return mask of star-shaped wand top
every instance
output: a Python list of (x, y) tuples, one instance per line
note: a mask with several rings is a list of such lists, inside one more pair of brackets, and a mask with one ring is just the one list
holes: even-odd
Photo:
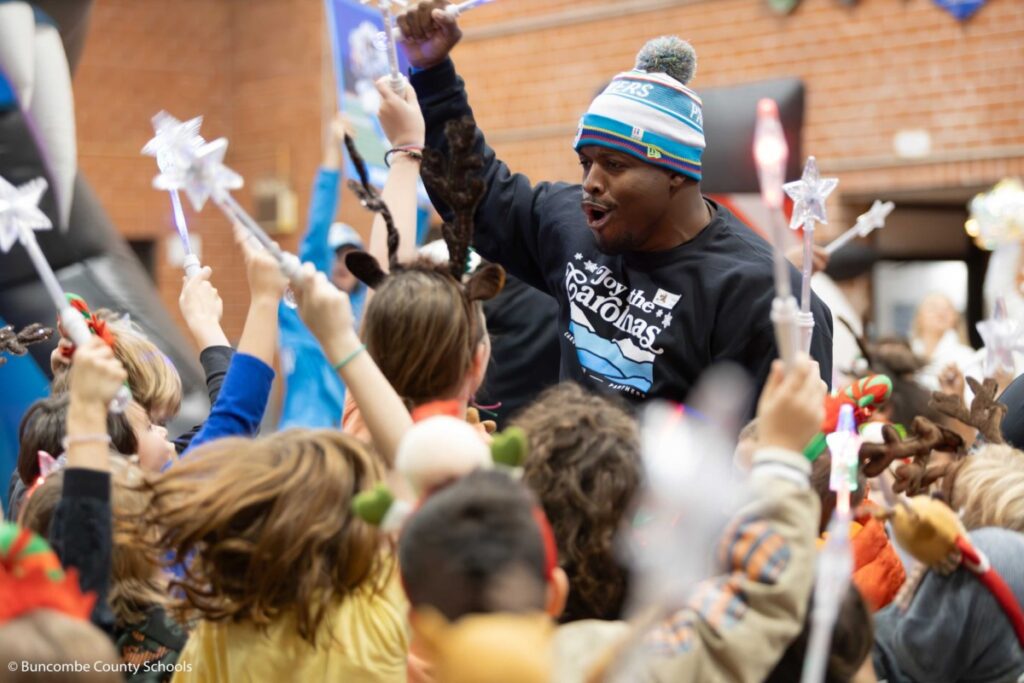
[(43, 230), (52, 228), (52, 221), (37, 207), (48, 186), (47, 180), (40, 177), (16, 187), (0, 176), (0, 251), (7, 253), (18, 240), (23, 229)]
[(155, 157), (161, 171), (166, 172), (175, 168), (188, 166), (195, 154), (206, 142), (199, 133), (202, 122), (202, 115), (183, 122), (164, 111), (160, 111), (151, 119), (155, 135), (142, 149), (143, 154)]
[(1004, 299), (1000, 296), (997, 300), (992, 318), (977, 323), (977, 329), (983, 340), (986, 351), (985, 371), (990, 377), (1000, 370), (1013, 372), (1015, 368), (1013, 352), (1024, 352), (1024, 342), (1021, 338), (1024, 334), (1024, 330), (1018, 321), (1008, 316)]
[(794, 208), (790, 224), (790, 229), (796, 229), (806, 225), (810, 221), (827, 224), (827, 214), (825, 206), (826, 199), (835, 189), (838, 184), (838, 178), (820, 178), (815, 158), (811, 156), (807, 161), (802, 174), (801, 180), (787, 183), (783, 186), (783, 190), (794, 202)]

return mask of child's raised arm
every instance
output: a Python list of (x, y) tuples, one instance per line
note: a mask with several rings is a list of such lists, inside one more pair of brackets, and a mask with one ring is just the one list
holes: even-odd
[(92, 615), (92, 622), (110, 632), (114, 619), (106, 600), (111, 572), (113, 537), (110, 497), (111, 485), (109, 458), (110, 438), (107, 432), (108, 405), (127, 379), (127, 372), (107, 344), (97, 337), (93, 337), (76, 350), (74, 363), (71, 368), (66, 436), (64, 444), (67, 461), (62, 496), (55, 509), (50, 532), (51, 544), (65, 567), (73, 567), (78, 571), (80, 588), (98, 595)]
[(353, 327), (351, 307), (347, 296), (331, 284), (324, 275), (307, 266), (298, 290), (300, 317), (320, 342), (328, 360), (340, 374), (355, 400), (370, 432), (377, 450), (389, 468), (392, 467), (399, 442), (412, 423), (409, 413), (401, 399), (368, 354)]
[[(392, 146), (392, 151), (389, 155), (390, 168), (382, 193), (382, 198), (389, 208), (399, 233), (399, 261), (412, 261), (416, 255), (417, 201), (417, 185), (424, 144), (425, 126), (414, 89), (407, 83), (404, 95), (395, 94), (389, 83), (389, 77), (384, 77), (377, 81), (376, 86), (381, 96), (380, 123)], [(387, 231), (383, 217), (378, 213), (374, 220), (370, 240), (370, 252), (386, 272), (388, 265)]]
[(236, 239), (245, 256), (250, 292), (250, 306), (237, 351), (232, 359), (220, 393), (205, 424), (189, 445), (189, 451), (203, 443), (227, 436), (253, 436), (257, 434), (268, 402), (274, 375), (272, 365), (277, 344), (278, 326), (278, 304), (288, 284), (276, 261), (240, 228), (236, 228)]

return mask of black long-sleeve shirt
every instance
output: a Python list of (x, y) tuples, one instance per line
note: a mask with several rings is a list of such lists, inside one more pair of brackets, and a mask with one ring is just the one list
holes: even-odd
[[(668, 251), (609, 255), (600, 252), (581, 209), (581, 185), (543, 182), (533, 185), (524, 175), (512, 173), (487, 144), (478, 129), (475, 148), (484, 158), (483, 176), (488, 188), (476, 215), (474, 245), (483, 256), (502, 265), (519, 278), (554, 297), (558, 301), (561, 354), (560, 377), (637, 401), (655, 397), (682, 402), (705, 368), (720, 362), (732, 362), (748, 370), (759, 390), (767, 378), (772, 360), (778, 356), (770, 314), (774, 293), (772, 247), (722, 206), (707, 200), (713, 211), (712, 221), (693, 239)], [(425, 119), (427, 146), (445, 149), (444, 123), (472, 115), (464, 86), (450, 59), (432, 68), (412, 74)], [(812, 302), (815, 327), (810, 354), (819, 362), (822, 379), (831, 382), (832, 323), (828, 308), (815, 296)], [(434, 206), (448, 219), (452, 216), (447, 207), (433, 195)], [(789, 267), (794, 291), (799, 291), (800, 273)], [(565, 154), (571, 153), (568, 139)]]

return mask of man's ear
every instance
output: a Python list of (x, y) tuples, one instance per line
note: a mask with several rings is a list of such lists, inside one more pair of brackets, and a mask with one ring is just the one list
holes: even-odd
[(674, 193), (679, 190), (685, 187), (689, 179), (687, 177), (677, 173), (670, 173), (669, 175), (670, 191)]
[(568, 578), (564, 570), (560, 567), (555, 567), (548, 583), (545, 610), (549, 616), (556, 620), (560, 617), (565, 608), (567, 601), (570, 588)]
[(344, 258), (346, 266), (351, 273), (358, 279), (372, 289), (376, 289), (384, 280), (387, 276), (375, 258), (367, 252), (361, 251), (352, 251), (345, 254)]

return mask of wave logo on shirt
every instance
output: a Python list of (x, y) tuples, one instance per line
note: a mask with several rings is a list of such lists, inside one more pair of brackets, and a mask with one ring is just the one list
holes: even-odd
[(655, 354), (641, 349), (628, 338), (612, 341), (602, 338), (597, 334), (581, 308), (574, 303), (570, 303), (571, 313), (569, 328), (574, 340), (580, 365), (591, 373), (607, 379), (610, 383), (624, 385), (645, 393), (649, 391), (652, 385)]

